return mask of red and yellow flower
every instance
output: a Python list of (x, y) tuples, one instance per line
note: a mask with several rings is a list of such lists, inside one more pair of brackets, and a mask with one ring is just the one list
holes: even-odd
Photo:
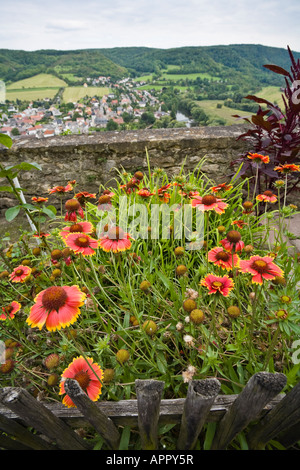
[(236, 254), (231, 255), (228, 251), (224, 251), (222, 247), (216, 247), (214, 248), (208, 252), (208, 261), (213, 262), (215, 265), (227, 270), (232, 270), (232, 260), (234, 264), (234, 266), (238, 266), (240, 257)]
[(270, 162), (269, 156), (256, 153), (249, 153), (247, 156), (248, 158), (257, 163), (264, 163), (266, 164)]
[(130, 242), (131, 237), (128, 233), (124, 232), (122, 228), (118, 227), (112, 227), (107, 230), (106, 235), (102, 236), (99, 241), (99, 247), (106, 252), (112, 252), (116, 253), (130, 249), (131, 245), (131, 240)]
[(217, 193), (221, 192), (222, 191), (228, 191), (234, 187), (230, 184), (223, 183), (219, 184), (218, 185), (211, 188), (210, 189), (212, 192)]
[(96, 199), (96, 194), (92, 194), (88, 192), (84, 191), (77, 193), (74, 197), (76, 198), (83, 208), (85, 205), (85, 203), (91, 199)]
[(10, 278), (11, 282), (15, 282), (15, 283), (19, 282), (22, 283), (26, 281), (30, 276), (32, 271), (30, 267), (29, 266), (19, 265), (20, 266), (16, 267), (10, 275)]
[(272, 280), (278, 277), (283, 278), (283, 271), (273, 262), (273, 258), (269, 256), (262, 257), (258, 255), (254, 255), (248, 260), (241, 260), (240, 263), (239, 270), (244, 273), (250, 273), (252, 276), (252, 283), (258, 284), (262, 284), (264, 279), (267, 280)]
[(82, 208), (78, 200), (74, 198), (66, 201), (65, 206), (66, 212), (67, 210), (65, 217), (65, 221), (69, 221), (76, 222), (77, 220), (77, 215), (81, 217), (83, 220), (84, 216), (84, 213)]
[(255, 199), (261, 202), (268, 202), (273, 203), (277, 202), (277, 197), (276, 195), (271, 192), (273, 191), (268, 190), (263, 193), (258, 195)]
[(218, 198), (213, 195), (206, 195), (202, 197), (200, 196), (196, 196), (196, 197), (192, 199), (191, 203), (192, 207), (198, 207), (200, 210), (205, 211), (209, 211), (213, 210), (218, 214), (223, 214), (228, 206), (228, 204), (224, 202), (223, 203), (223, 199)]
[(300, 167), (299, 165), (291, 164), (283, 164), (285, 165), (280, 165), (274, 168), (274, 170), (279, 172), (282, 173), (287, 174), (293, 172), (298, 172), (300, 171)]
[(37, 327), (41, 330), (44, 324), (49, 331), (55, 331), (72, 324), (76, 321), (81, 312), (79, 308), (83, 305), (86, 298), (86, 294), (80, 290), (78, 286), (75, 285), (71, 286), (52, 286), (40, 292), (35, 298), (35, 304), (31, 307), (30, 314), (26, 321), (27, 324), (33, 328)]
[(98, 247), (99, 242), (91, 237), (85, 233), (81, 233), (75, 232), (77, 233), (71, 233), (63, 239), (67, 247), (68, 247), (76, 254), (81, 254), (84, 256), (91, 256), (95, 254), (95, 251)]
[(63, 239), (67, 237), (70, 233), (84, 233), (88, 234), (93, 233), (94, 229), (92, 223), (87, 221), (82, 221), (84, 222), (78, 222), (69, 226), (64, 227), (60, 233), (60, 235)]
[(32, 202), (38, 203), (40, 204), (48, 201), (48, 198), (42, 197), (33, 197), (31, 198)]
[(244, 247), (244, 243), (241, 239), (241, 233), (235, 230), (230, 230), (227, 234), (226, 238), (220, 241), (220, 242), (225, 250), (230, 252), (234, 251), (236, 252), (241, 251)]
[(2, 307), (3, 314), (0, 314), (0, 320), (5, 320), (8, 318), (13, 319), (15, 316), (16, 312), (17, 312), (21, 309), (21, 305), (20, 303), (16, 301), (12, 301), (10, 304), (5, 307)]
[(56, 193), (60, 193), (62, 194), (70, 191), (74, 188), (73, 187), (69, 182), (66, 186), (56, 186), (51, 189), (49, 189), (49, 193), (51, 194)]
[(248, 225), (248, 223), (240, 219), (238, 220), (236, 220), (232, 222), (232, 225), (236, 225), (239, 226), (237, 227), (241, 229), (246, 225)]
[(213, 274), (209, 274), (201, 281), (200, 285), (207, 287), (209, 295), (219, 293), (226, 297), (230, 294), (231, 291), (234, 287), (234, 283), (232, 279), (228, 276), (226, 275), (221, 277)]
[(66, 394), (62, 402), (67, 408), (75, 407), (75, 405), (71, 399), (66, 393), (64, 386), (65, 380), (69, 378), (77, 381), (82, 389), (92, 401), (97, 401), (102, 392), (101, 391), (102, 387), (103, 371), (97, 363), (94, 363), (92, 358), (85, 358), (80, 356), (75, 358), (63, 372), (61, 381), (59, 394), (61, 395)]
[(141, 189), (136, 193), (140, 196), (144, 198), (147, 198), (154, 195), (156, 193), (151, 193), (147, 188), (143, 188)]

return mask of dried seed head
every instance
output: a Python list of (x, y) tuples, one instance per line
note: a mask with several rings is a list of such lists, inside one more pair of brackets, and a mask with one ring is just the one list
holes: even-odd
[(52, 353), (44, 360), (44, 364), (46, 368), (50, 370), (58, 366), (59, 362), (60, 362), (60, 358), (59, 358), (58, 354), (54, 353)]
[(232, 306), (228, 307), (227, 311), (228, 315), (232, 318), (238, 318), (236, 317), (240, 316), (241, 312), (239, 308), (240, 307), (235, 306)]
[(54, 373), (50, 375), (47, 380), (47, 385), (51, 387), (53, 387), (57, 385), (59, 381), (59, 376), (56, 374)]
[(147, 335), (151, 336), (155, 334), (157, 330), (157, 326), (155, 322), (151, 320), (149, 320), (144, 322), (142, 327), (144, 331), (145, 331)]
[(181, 276), (187, 273), (188, 270), (186, 266), (182, 265), (180, 265), (176, 267), (176, 274), (177, 276)]
[(196, 324), (197, 325), (203, 322), (205, 317), (204, 313), (202, 310), (198, 309), (193, 309), (195, 310), (192, 310), (189, 317), (192, 323)]
[(104, 369), (103, 374), (103, 382), (105, 383), (109, 383), (113, 380), (115, 373), (114, 369), (111, 369), (107, 368), (109, 369)]
[(183, 309), (186, 311), (190, 313), (191, 312), (197, 308), (196, 302), (192, 299), (186, 299), (183, 303)]
[(142, 281), (140, 285), (140, 289), (144, 292), (148, 292), (150, 287), (151, 287), (151, 283), (149, 281), (145, 280), (146, 281)]
[(129, 360), (130, 355), (127, 349), (121, 349), (117, 351), (116, 356), (117, 359), (120, 364), (123, 364)]
[(182, 256), (184, 253), (185, 252), (184, 247), (178, 246), (180, 247), (176, 247), (174, 251), (174, 253), (176, 257), (178, 256)]

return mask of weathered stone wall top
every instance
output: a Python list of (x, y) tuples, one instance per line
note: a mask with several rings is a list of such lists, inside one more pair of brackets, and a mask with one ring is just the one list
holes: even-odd
[(209, 127), (181, 128), (171, 129), (153, 129), (125, 131), (98, 132), (88, 135), (83, 134), (79, 135), (72, 135), (60, 136), (38, 139), (31, 137), (18, 137), (14, 139), (13, 151), (18, 151), (22, 148), (26, 149), (30, 148), (34, 149), (41, 148), (68, 147), (107, 145), (116, 144), (118, 145), (128, 143), (139, 143), (141, 144), (162, 141), (196, 141), (208, 139), (212, 139), (237, 138), (242, 131), (243, 125), (233, 125), (231, 126)]
[[(210, 180), (221, 182), (225, 181), (229, 174), (231, 162), (246, 151), (246, 143), (237, 139), (244, 130), (244, 125), (232, 125), (234, 126), (164, 129), (153, 129), (133, 131), (107, 132), (101, 132), (88, 135), (70, 135), (39, 139), (28, 137), (20, 137), (15, 139), (11, 149), (0, 148), (0, 160), (5, 166), (24, 161), (40, 163), (43, 172), (35, 171), (20, 173), (20, 185), (26, 189), (26, 199), (35, 196), (47, 196), (49, 188), (58, 185), (64, 185), (71, 180), (77, 180), (77, 191), (99, 192), (99, 186), (106, 184), (114, 186), (114, 178), (118, 176), (117, 169), (132, 172), (138, 170), (147, 170), (148, 166), (146, 155), (147, 151), (152, 169), (159, 167), (165, 169), (169, 175), (178, 173), (184, 163), (185, 171), (192, 171), (203, 158), (205, 159), (201, 169)], [(10, 194), (0, 194), (0, 209), (4, 209), (13, 205)], [(55, 203), (53, 195), (50, 202)]]

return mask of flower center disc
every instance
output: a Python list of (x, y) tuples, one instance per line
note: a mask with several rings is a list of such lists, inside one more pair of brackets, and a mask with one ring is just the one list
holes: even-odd
[(19, 268), (16, 272), (15, 270), (15, 274), (18, 276), (22, 276), (20, 275), (24, 274), (24, 270), (20, 268), (20, 270)]
[(72, 224), (74, 225), (70, 226), (70, 229), (69, 229), (71, 233), (79, 232), (83, 232), (83, 227), (79, 224)]
[(270, 197), (274, 194), (270, 191), (268, 190), (263, 193), (266, 197), (267, 196)]
[(108, 230), (108, 236), (110, 239), (117, 240), (124, 238), (124, 230), (119, 227), (113, 227)]
[(10, 305), (4, 308), (4, 312), (7, 314), (9, 314), (13, 311), (13, 307)]
[(257, 271), (260, 273), (266, 272), (267, 263), (265, 261), (261, 260), (257, 260), (253, 262), (252, 267)]
[(79, 384), (83, 390), (86, 390), (89, 384), (90, 380), (88, 373), (84, 371), (79, 371), (74, 377), (74, 378)]
[(233, 231), (229, 231), (227, 235), (227, 240), (232, 243), (238, 243), (241, 239), (241, 235), (238, 231), (232, 230)]
[(67, 201), (66, 200), (65, 207), (68, 211), (73, 211), (79, 209), (80, 205), (77, 199), (71, 199)]
[(84, 236), (80, 236), (82, 237), (78, 237), (75, 241), (75, 244), (80, 247), (88, 247), (89, 245), (89, 238), (88, 238)]
[(215, 196), (211, 195), (207, 195), (202, 198), (202, 203), (207, 206), (209, 206), (215, 203), (216, 203), (217, 200)]
[(65, 305), (67, 299), (67, 295), (65, 291), (62, 287), (58, 286), (52, 286), (52, 287), (47, 288), (42, 297), (42, 303), (46, 310), (50, 311), (54, 310), (58, 311), (59, 309)]
[(216, 254), (216, 259), (219, 260), (225, 261), (225, 262), (229, 260), (230, 256), (229, 253), (225, 252), (226, 251), (221, 251)]
[(214, 281), (212, 284), (212, 286), (213, 288), (218, 289), (221, 287), (222, 287), (222, 283), (219, 281)]

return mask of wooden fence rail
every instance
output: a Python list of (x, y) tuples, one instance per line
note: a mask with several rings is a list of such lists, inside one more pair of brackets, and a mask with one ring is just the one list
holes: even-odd
[(158, 427), (163, 424), (175, 424), (179, 426), (178, 433), (177, 450), (194, 450), (205, 423), (216, 422), (216, 430), (211, 447), (212, 450), (227, 449), (231, 442), (240, 432), (244, 431), (249, 449), (262, 449), (271, 440), (275, 439), (288, 449), (300, 440), (300, 382), (286, 394), (282, 393), (287, 381), (285, 374), (277, 373), (260, 372), (253, 375), (239, 395), (220, 395), (220, 382), (215, 378), (189, 381), (186, 398), (174, 399), (162, 399), (164, 382), (153, 380), (136, 380), (136, 399), (113, 402), (106, 401), (92, 402), (84, 392), (76, 380), (70, 379), (65, 380), (65, 389), (77, 408), (67, 408), (62, 404), (37, 401), (23, 388), (7, 387), (0, 390), (0, 449), (29, 450), (92, 450), (92, 444), (76, 432), (77, 428), (90, 427), (100, 435), (109, 449), (118, 450), (120, 442), (120, 427), (129, 426), (137, 428), (140, 435), (142, 450), (154, 450), (158, 448)]

